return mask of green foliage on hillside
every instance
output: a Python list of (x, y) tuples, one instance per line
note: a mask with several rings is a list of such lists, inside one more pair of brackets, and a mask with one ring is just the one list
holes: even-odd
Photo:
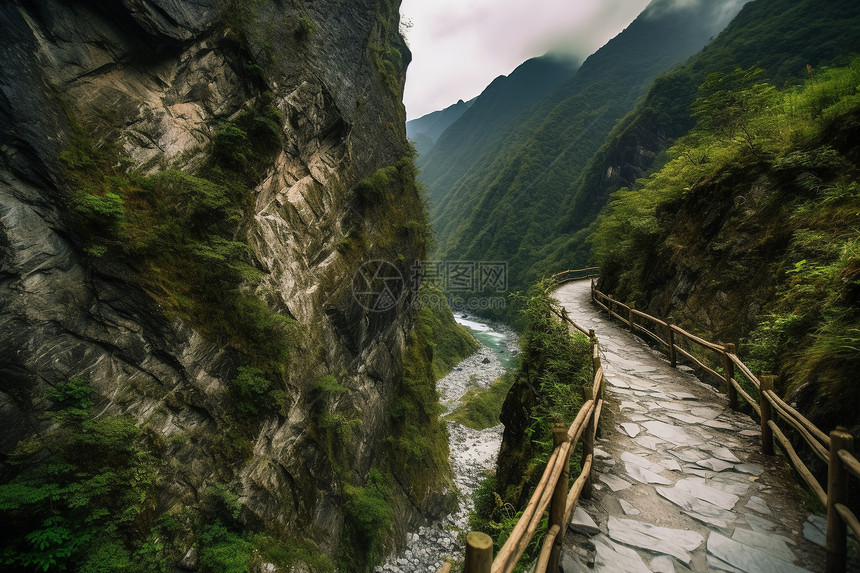
[[(439, 206), (452, 186), (469, 171), (474, 163), (492, 159), (492, 154), (498, 150), (505, 139), (518, 126), (518, 118), (527, 114), (530, 108), (575, 74), (579, 62), (548, 55), (526, 61), (505, 77), (496, 78), (476, 99), (462, 105), (457, 118), (444, 130), (435, 134), (438, 144), (429, 154), (419, 157), (420, 180), (426, 186), (433, 216), (439, 212)], [(424, 118), (407, 123), (407, 133), (411, 125), (420, 126)], [(435, 114), (447, 115), (451, 113), (446, 110)]]
[[(345, 220), (346, 234), (337, 246), (339, 252), (352, 262), (366, 261), (368, 252), (384, 254), (392, 264), (403, 264), (406, 259), (404, 253), (413, 253), (420, 258), (424, 257), (432, 236), (432, 230), (427, 220), (426, 209), (423, 197), (419, 192), (413, 156), (405, 156), (394, 165), (382, 168), (358, 183), (350, 196), (351, 208)], [(403, 277), (409, 276), (410, 269), (402, 268)], [(397, 209), (392, 209), (392, 205), (397, 205)]]
[(290, 539), (249, 531), (240, 520), (241, 506), (239, 502), (239, 496), (231, 485), (218, 483), (212, 486), (204, 493), (201, 506), (191, 522), (198, 533), (199, 569), (205, 573), (245, 573), (255, 565), (272, 562), (276, 567), (290, 570), (295, 566), (307, 568), (313, 573), (333, 573), (335, 568), (331, 560), (312, 543), (301, 539)]
[[(487, 533), (493, 537), (496, 552), (503, 545), (517, 521), (542, 474), (553, 448), (553, 427), (555, 423), (572, 424), (582, 405), (582, 387), (592, 381), (591, 345), (589, 340), (579, 333), (571, 334), (566, 324), (561, 323), (551, 311), (552, 299), (545, 293), (550, 281), (545, 280), (532, 287), (526, 296), (522, 296), (522, 311), (528, 327), (521, 339), (520, 363), (514, 375), (514, 383), (506, 398), (502, 412), (502, 421), (506, 427), (505, 439), (500, 450), (497, 473), (485, 479), (474, 495), (476, 507), (470, 518), (470, 529)], [(524, 570), (537, 555), (542, 540), (537, 535), (527, 550), (517, 571)], [(571, 475), (574, 479), (579, 472), (578, 460), (571, 456)]]
[(370, 472), (365, 485), (359, 487), (347, 484), (344, 489), (345, 499), (345, 531), (346, 555), (351, 555), (346, 564), (352, 566), (356, 557), (355, 549), (359, 548), (360, 554), (364, 555), (367, 563), (375, 563), (383, 557), (384, 543), (390, 539), (390, 531), (393, 521), (393, 513), (388, 500), (390, 493), (389, 487), (381, 473), (375, 469)]
[(153, 503), (152, 495), (158, 479), (159, 465), (157, 446), (126, 417), (96, 417), (92, 415), (93, 397), (88, 381), (77, 378), (48, 389), (45, 396), (55, 404), (45, 417), (51, 425), (48, 430), (18, 444), (2, 472), (11, 477), (0, 486), (0, 513), (5, 543), (0, 558), (6, 566), (42, 571), (50, 571), (77, 568), (88, 571), (107, 571), (118, 565), (130, 566), (134, 554), (146, 550), (130, 544), (140, 530), (151, 526), (147, 519)]
[(860, 52), (860, 6), (852, 0), (840, 0), (824, 3), (813, 0), (755, 0), (746, 4), (736, 18), (698, 54), (683, 65), (656, 78), (646, 95), (629, 114), (618, 123), (571, 187), (571, 191), (558, 209), (562, 215), (549, 243), (538, 256), (537, 271), (548, 272), (565, 268), (578, 268), (590, 262), (591, 256), (586, 240), (593, 230), (593, 223), (611, 193), (623, 187), (633, 185), (638, 178), (660, 168), (665, 160), (664, 151), (696, 124), (689, 108), (698, 95), (697, 89), (711, 73), (729, 73), (734, 69), (762, 68), (762, 81), (778, 87), (797, 84), (805, 79), (808, 64), (813, 67), (846, 65), (851, 53)]
[[(512, 290), (525, 288), (550, 270), (547, 265), (537, 268), (534, 264), (547, 256), (541, 251), (555, 239), (550, 230), (556, 228), (574, 184), (591, 156), (596, 152), (617, 121), (631, 109), (655, 76), (702, 47), (712, 33), (713, 22), (703, 16), (714, 8), (709, 4), (694, 9), (675, 11), (659, 16), (641, 16), (619, 35), (587, 59), (575, 75), (521, 115), (505, 118), (508, 124), (497, 130), (490, 149), (484, 142), (479, 149), (486, 150), (454, 180), (444, 179), (430, 183), (432, 198), (434, 185), (440, 185), (440, 197), (433, 207), (433, 220), (438, 236), (437, 257), (454, 260), (503, 260), (508, 262), (509, 283)], [(430, 155), (441, 155), (446, 145), (446, 136), (480, 108), (480, 99), (442, 136)], [(451, 170), (456, 173), (458, 157), (454, 157)]]
[(95, 415), (95, 395), (86, 379), (76, 378), (47, 389), (44, 396), (54, 404), (45, 414), (46, 430), (19, 443), (3, 465), (0, 492), (0, 532), (5, 540), (0, 559), (3, 569), (40, 572), (74, 570), (89, 573), (113, 573), (119, 571), (147, 573), (167, 573), (192, 545), (199, 548), (200, 571), (245, 573), (253, 561), (262, 559), (282, 567), (302, 562), (310, 566), (313, 572), (328, 573), (334, 570), (328, 559), (314, 545), (299, 539), (277, 539), (248, 531), (239, 520), (239, 497), (228, 485), (218, 484), (209, 489), (199, 507), (186, 507), (178, 512), (160, 515), (156, 511), (157, 491), (165, 478), (166, 440), (136, 426), (134, 420), (123, 416)]
[[(400, 17), (399, 10), (399, 0), (380, 0), (377, 5), (377, 13), (376, 17), (377, 25), (374, 36), (368, 44), (368, 49), (377, 72), (388, 91), (398, 102), (402, 99), (406, 70), (411, 60), (411, 52), (400, 32), (398, 25)], [(405, 124), (405, 112), (401, 118)]]
[[(779, 90), (760, 81), (754, 72), (739, 70), (733, 74), (712, 76), (702, 87), (694, 108), (701, 119), (693, 132), (670, 148), (666, 165), (633, 188), (617, 191), (600, 219), (592, 241), (603, 271), (605, 288), (643, 308), (664, 297), (663, 289), (676, 280), (694, 280), (687, 305), (701, 304), (716, 311), (721, 336), (746, 337), (740, 353), (757, 369), (778, 373), (782, 392), (793, 396), (812, 419), (828, 430), (837, 424), (857, 427), (860, 396), (853, 378), (860, 365), (860, 271), (860, 238), (856, 225), (860, 211), (860, 183), (858, 177), (860, 118), (860, 58), (855, 58), (848, 67), (815, 70), (803, 86)], [(733, 301), (722, 313), (707, 299), (727, 295)], [(752, 304), (762, 309), (745, 316)]]

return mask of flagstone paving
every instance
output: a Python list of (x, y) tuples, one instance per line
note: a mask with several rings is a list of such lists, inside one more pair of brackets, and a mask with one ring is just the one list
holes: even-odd
[(712, 386), (702, 383), (683, 366), (673, 370), (665, 358), (591, 305), (589, 280), (563, 285), (554, 295), (574, 321), (586, 328), (593, 328), (599, 338), (607, 383), (601, 431), (596, 442), (593, 499), (581, 501), (566, 538), (565, 573), (588, 571), (600, 573), (740, 572), (747, 573), (793, 573), (824, 571), (824, 555), (821, 519), (804, 509), (790, 469), (782, 457), (761, 455), (757, 420), (729, 410), (726, 399)]

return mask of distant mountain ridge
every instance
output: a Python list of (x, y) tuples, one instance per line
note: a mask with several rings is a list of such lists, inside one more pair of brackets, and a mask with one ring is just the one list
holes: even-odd
[(442, 110), (436, 111), (413, 120), (407, 121), (406, 126), (407, 138), (414, 144), (419, 154), (425, 154), (431, 150), (438, 138), (448, 127), (462, 116), (471, 106), (475, 102), (476, 98), (466, 102), (462, 100)]
[[(432, 218), (437, 232), (436, 258), (508, 261), (510, 285), (520, 289), (533, 277), (532, 268), (540, 249), (553, 239), (548, 232), (559, 218), (559, 209), (585, 165), (620, 118), (630, 111), (657, 75), (700, 50), (715, 32), (716, 21), (725, 22), (742, 4), (736, 0), (674, 8), (674, 2), (655, 0), (633, 23), (585, 61), (576, 74), (526, 110), (509, 114), (506, 123), (494, 127), (495, 140), (487, 141), (485, 132), (467, 124), (468, 119), (482, 109), (477, 103), (443, 133), (433, 150), (418, 162), (424, 170), (420, 179), (428, 188)], [(471, 154), (472, 161), (465, 167), (460, 152), (476, 147), (480, 150)]]
[(469, 108), (440, 135), (433, 148), (419, 157), (418, 165), (421, 170), (420, 180), (427, 187), (431, 204), (439, 200), (443, 191), (465, 174), (475, 161), (485, 154), (494, 150), (516, 124), (515, 118), (543, 98), (560, 84), (573, 77), (579, 67), (579, 62), (567, 57), (552, 55), (529, 59), (519, 66), (507, 76), (499, 76), (477, 97)]

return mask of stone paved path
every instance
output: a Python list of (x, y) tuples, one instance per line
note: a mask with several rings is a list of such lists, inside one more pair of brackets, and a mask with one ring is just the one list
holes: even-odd
[(595, 330), (600, 342), (607, 383), (601, 433), (597, 441), (593, 499), (581, 501), (566, 539), (565, 573), (576, 571), (635, 573), (725, 571), (751, 573), (792, 573), (824, 571), (824, 550), (803, 536), (823, 541), (818, 529), (823, 522), (803, 508), (792, 472), (783, 458), (760, 455), (758, 421), (728, 409), (725, 397), (693, 376), (687, 368), (672, 369), (662, 355), (599, 312), (591, 303), (589, 280), (564, 285), (554, 294), (575, 322)]

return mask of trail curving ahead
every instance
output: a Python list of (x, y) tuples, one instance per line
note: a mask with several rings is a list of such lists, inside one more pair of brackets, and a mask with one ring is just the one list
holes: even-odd
[(633, 573), (726, 571), (732, 573), (795, 573), (824, 571), (824, 550), (805, 537), (823, 542), (822, 521), (803, 507), (795, 480), (783, 457), (761, 455), (758, 421), (728, 409), (726, 397), (691, 374), (689, 368), (673, 369), (661, 354), (605, 316), (590, 300), (590, 280), (564, 284), (553, 295), (577, 324), (594, 329), (600, 343), (607, 384), (606, 407), (595, 452), (594, 497), (579, 504), (566, 540), (565, 573), (576, 571)]

